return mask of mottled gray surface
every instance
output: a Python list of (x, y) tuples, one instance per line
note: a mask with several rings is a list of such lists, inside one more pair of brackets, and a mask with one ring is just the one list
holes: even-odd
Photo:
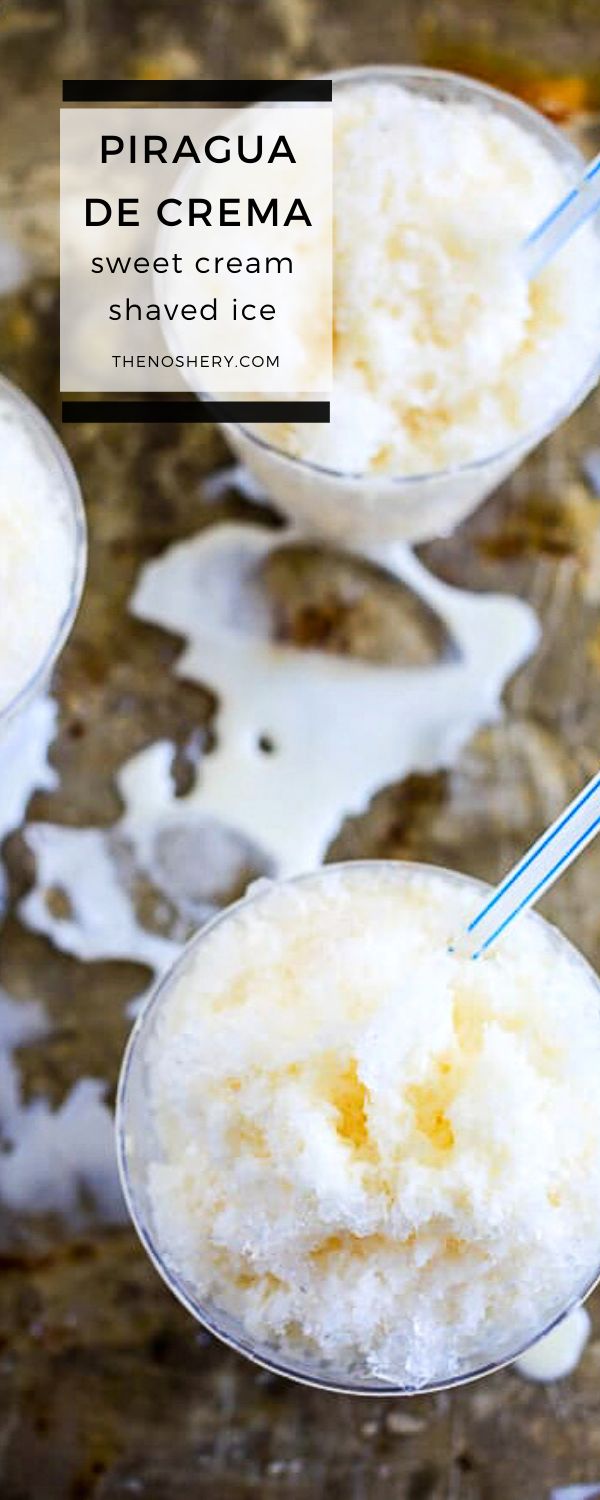
[[(261, 1373), (207, 1339), (166, 1293), (129, 1231), (22, 1222), (0, 1225), (0, 1494), (3, 1500), (184, 1500), (263, 1500), (546, 1500), (553, 1484), (600, 1479), (600, 1336), (591, 1342), (575, 1377), (551, 1389), (534, 1388), (510, 1372), (458, 1393), (404, 1403), (360, 1402), (306, 1391)], [(267, 76), (369, 61), (447, 61), (508, 83), (560, 116), (575, 114), (592, 149), (598, 88), (594, 57), (600, 13), (597, 1), (424, 5), (416, 0), (211, 0), (128, 0), (5, 0), (0, 6), (1, 209), (32, 256), (32, 280), (0, 306), (1, 365), (57, 419), (56, 146), (59, 81), (64, 76)], [(544, 624), (541, 649), (508, 689), (505, 721), (475, 737), (451, 774), (415, 778), (380, 793), (368, 814), (341, 829), (333, 851), (339, 857), (380, 854), (432, 859), (494, 880), (598, 763), (600, 740), (600, 502), (581, 473), (581, 455), (598, 440), (597, 403), (588, 406), (452, 539), (423, 550), (428, 564), (452, 582), (519, 593), (532, 601)], [(87, 426), (63, 433), (82, 480), (92, 532), (89, 584), (77, 628), (56, 676), (62, 716), (52, 758), (62, 774), (59, 791), (34, 797), (32, 816), (75, 824), (111, 824), (120, 810), (112, 776), (127, 755), (160, 736), (185, 740), (212, 712), (211, 696), (168, 675), (178, 643), (128, 618), (124, 609), (139, 563), (225, 509), (201, 511), (198, 478), (224, 459), (223, 441), (208, 428)], [(114, 1081), (127, 1028), (123, 1003), (140, 988), (140, 971), (126, 964), (83, 966), (58, 953), (9, 917), (0, 940), (0, 980), (14, 995), (43, 999), (54, 1030), (46, 1042), (21, 1056), (28, 1094), (42, 1091), (57, 1105), (82, 1072)], [(300, 642), (379, 657), (423, 661), (443, 647), (436, 629), (402, 594), (365, 576), (308, 555), (270, 572), (282, 633)], [(595, 847), (546, 902), (546, 911), (600, 963), (600, 847)], [(6, 847), (13, 900), (28, 886), (31, 870), (18, 834)]]

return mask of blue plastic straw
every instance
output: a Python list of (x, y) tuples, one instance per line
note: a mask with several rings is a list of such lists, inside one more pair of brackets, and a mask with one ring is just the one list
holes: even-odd
[(519, 913), (533, 905), (575, 859), (600, 830), (600, 773), (598, 773), (551, 826), (535, 843), (492, 894), (482, 909), (469, 925), (467, 932), (473, 958), (477, 958), (488, 949)]
[(589, 165), (579, 184), (570, 190), (548, 215), (532, 232), (523, 243), (521, 252), (527, 279), (534, 278), (580, 226), (584, 224), (600, 207), (600, 153)]

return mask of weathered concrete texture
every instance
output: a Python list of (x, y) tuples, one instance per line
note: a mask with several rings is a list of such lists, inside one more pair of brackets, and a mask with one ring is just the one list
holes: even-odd
[[(600, 1338), (598, 1331), (573, 1379), (548, 1390), (524, 1384), (511, 1372), (455, 1394), (405, 1403), (359, 1402), (303, 1390), (262, 1373), (206, 1338), (164, 1290), (129, 1230), (97, 1230), (78, 1237), (58, 1223), (6, 1224), (0, 1288), (0, 1494), (3, 1500), (188, 1500), (272, 1500), (546, 1500), (553, 1485), (600, 1479)], [(424, 6), (419, 0), (209, 0), (103, 0), (7, 0), (0, 6), (1, 140), (0, 208), (31, 257), (32, 279), (0, 305), (1, 366), (57, 419), (56, 148), (59, 83), (62, 76), (266, 76), (371, 61), (432, 61), (464, 66), (517, 88), (559, 116), (585, 113), (587, 144), (592, 147), (598, 80), (592, 69), (600, 12), (597, 0)], [(494, 880), (597, 764), (600, 741), (600, 502), (581, 478), (581, 455), (597, 437), (597, 403), (588, 406), (454, 537), (423, 550), (427, 563), (446, 578), (476, 589), (513, 591), (531, 599), (543, 622), (542, 647), (508, 689), (506, 719), (476, 736), (451, 774), (416, 776), (379, 794), (367, 815), (343, 827), (332, 851), (337, 857), (377, 854), (433, 859)], [(138, 748), (164, 735), (184, 746), (191, 731), (211, 722), (211, 695), (169, 676), (178, 643), (126, 616), (126, 601), (141, 562), (221, 513), (243, 514), (239, 500), (202, 508), (198, 480), (226, 457), (220, 436), (204, 427), (87, 427), (63, 432), (84, 486), (91, 530), (90, 578), (77, 628), (59, 668), (60, 730), (52, 755), (62, 777), (58, 791), (35, 797), (31, 815), (74, 824), (110, 824), (119, 812), (113, 772)], [(16, 996), (41, 998), (52, 1023), (51, 1037), (21, 1057), (27, 1092), (43, 1092), (57, 1105), (82, 1072), (114, 1082), (127, 1027), (123, 1004), (140, 988), (140, 972), (127, 964), (78, 965), (21, 927), (13, 914), (1, 932), (0, 981)], [(282, 634), (304, 644), (422, 662), (447, 648), (434, 621), (369, 571), (319, 559), (311, 550), (272, 569), (270, 580)], [(593, 847), (546, 902), (546, 911), (600, 963), (600, 847)], [(27, 886), (31, 869), (17, 834), (6, 846), (13, 902)]]

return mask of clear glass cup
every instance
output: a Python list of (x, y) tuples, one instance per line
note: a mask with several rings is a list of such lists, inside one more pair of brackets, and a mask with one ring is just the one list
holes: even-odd
[[(168, 973), (159, 981), (134, 1026), (124, 1057), (118, 1087), (116, 1118), (117, 1151), (122, 1185), (128, 1209), (141, 1243), (171, 1292), (208, 1331), (235, 1350), (273, 1372), (317, 1388), (353, 1395), (398, 1397), (425, 1394), (457, 1386), (487, 1375), (516, 1360), (553, 1329), (589, 1295), (600, 1278), (600, 1223), (598, 1231), (598, 1262), (585, 1284), (574, 1286), (568, 1298), (540, 1321), (532, 1308), (531, 1334), (515, 1346), (509, 1334), (503, 1347), (483, 1351), (477, 1364), (441, 1379), (415, 1386), (376, 1378), (366, 1367), (349, 1370), (250, 1338), (240, 1321), (216, 1304), (200, 1300), (192, 1284), (171, 1264), (154, 1226), (146, 1175), (149, 1162), (161, 1159), (149, 1098), (147, 1050), (156, 1026), (174, 988), (193, 961), (206, 936), (220, 923), (225, 923), (241, 908), (261, 901), (260, 887), (215, 917), (192, 938)], [(421, 863), (368, 860), (352, 862), (351, 868), (391, 873), (401, 881), (419, 874), (434, 875), (468, 887), (482, 901), (491, 889), (485, 883), (450, 870)], [(585, 959), (560, 932), (535, 913), (528, 919), (543, 924), (553, 943), (586, 969), (598, 991), (600, 1025), (600, 981)], [(329, 865), (314, 873), (293, 878), (292, 885), (347, 869), (347, 865)]]
[[(349, 474), (284, 453), (246, 425), (229, 422), (221, 427), (232, 449), (276, 506), (305, 528), (338, 543), (372, 547), (397, 541), (417, 543), (448, 534), (509, 476), (535, 446), (566, 419), (592, 389), (600, 374), (600, 347), (591, 367), (582, 371), (567, 401), (546, 415), (540, 424), (494, 453), (432, 473), (401, 475)], [(379, 66), (358, 68), (332, 74), (335, 91), (368, 82), (396, 84), (411, 92), (439, 101), (472, 104), (497, 110), (535, 138), (548, 150), (569, 180), (580, 177), (584, 158), (560, 131), (535, 110), (497, 89), (457, 74), (424, 68)], [(600, 222), (598, 228), (600, 258)]]
[(19, 388), (0, 375), (0, 399), (10, 404), (21, 427), (25, 430), (41, 462), (55, 476), (57, 500), (62, 509), (68, 532), (71, 555), (71, 575), (69, 592), (62, 615), (47, 645), (47, 649), (31, 674), (10, 701), (0, 707), (0, 758), (3, 750), (3, 732), (12, 722), (46, 686), (55, 663), (69, 635), (79, 606), (85, 577), (87, 556), (87, 535), (85, 515), (81, 493), (75, 470), (59, 438), (43, 414)]

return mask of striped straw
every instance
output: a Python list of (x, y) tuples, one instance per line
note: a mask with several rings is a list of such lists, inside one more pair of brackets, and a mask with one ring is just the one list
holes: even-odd
[(600, 208), (600, 153), (589, 165), (582, 179), (555, 207), (524, 241), (521, 247), (522, 261), (527, 279), (533, 279), (579, 227)]
[(551, 826), (533, 845), (490, 897), (482, 909), (469, 925), (467, 932), (472, 958), (477, 958), (487, 950), (519, 913), (533, 905), (575, 859), (600, 830), (600, 773), (598, 773)]

